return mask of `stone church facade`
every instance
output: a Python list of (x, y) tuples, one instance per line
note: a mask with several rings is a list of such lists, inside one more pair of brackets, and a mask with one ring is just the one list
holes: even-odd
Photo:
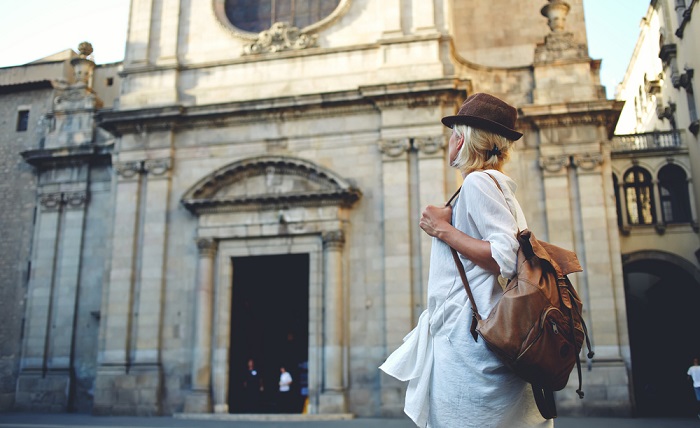
[[(447, 132), (439, 118), (454, 113), (469, 93), (490, 92), (519, 107), (518, 129), (524, 134), (506, 171), (519, 183), (518, 194), (530, 227), (539, 237), (577, 252), (585, 270), (572, 278), (584, 301), (585, 315), (597, 355), (584, 363), (584, 401), (577, 398), (574, 383), (556, 395), (561, 414), (629, 414), (634, 409), (625, 291), (611, 151), (613, 132), (624, 103), (606, 99), (599, 77), (600, 61), (588, 57), (582, 0), (416, 1), (382, 0), (295, 1), (295, 8), (264, 9), (265, 2), (210, 1), (204, 6), (185, 0), (133, 0), (124, 63), (95, 67), (89, 44), (67, 58), (0, 71), (0, 107), (11, 113), (3, 137), (14, 152), (2, 155), (16, 200), (14, 223), (2, 220), (3, 234), (13, 232), (3, 249), (3, 304), (1, 408), (35, 411), (79, 411), (107, 414), (229, 413), (242, 411), (241, 375), (249, 358), (270, 381), (284, 364), (303, 386), (310, 414), (401, 415), (405, 387), (376, 369), (412, 328), (425, 306), (430, 240), (416, 227), (422, 206), (444, 202), (459, 185), (459, 177), (446, 163)], [(18, 135), (18, 130), (28, 110), (28, 134)], [(39, 66), (50, 77), (27, 78)]]

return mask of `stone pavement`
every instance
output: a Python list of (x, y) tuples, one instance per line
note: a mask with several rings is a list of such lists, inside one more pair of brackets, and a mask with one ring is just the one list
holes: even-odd
[[(179, 415), (172, 417), (117, 417), (93, 416), (81, 414), (38, 414), (16, 413), (0, 413), (0, 428), (101, 428), (106, 427), (119, 428), (290, 428), (312, 427), (317, 428), (411, 428), (415, 426), (407, 419), (374, 419), (358, 418), (354, 419), (340, 418), (332, 420), (310, 417), (285, 417), (281, 414), (276, 417), (249, 417), (244, 420), (239, 417), (212, 419), (194, 419)], [(564, 417), (556, 419), (555, 428), (700, 428), (700, 420), (696, 419), (594, 418), (581, 418)]]

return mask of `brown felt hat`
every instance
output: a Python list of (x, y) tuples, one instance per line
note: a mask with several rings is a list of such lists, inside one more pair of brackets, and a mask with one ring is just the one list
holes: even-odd
[(515, 124), (517, 117), (517, 111), (514, 107), (499, 99), (489, 94), (483, 93), (477, 93), (468, 97), (462, 105), (457, 115), (442, 117), (442, 123), (451, 129), (455, 124), (462, 124), (490, 131), (514, 141), (520, 139), (523, 134), (514, 130)]

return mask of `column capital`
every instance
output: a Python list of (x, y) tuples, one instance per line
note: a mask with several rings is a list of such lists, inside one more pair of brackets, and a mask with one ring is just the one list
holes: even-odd
[(603, 161), (603, 155), (600, 153), (584, 153), (580, 154), (573, 155), (571, 160), (572, 164), (583, 171), (593, 171), (602, 165)]
[(62, 192), (56, 192), (54, 193), (49, 193), (40, 195), (39, 201), (43, 209), (47, 211), (51, 211), (58, 210), (62, 202)]
[(200, 256), (210, 257), (214, 255), (217, 249), (218, 245), (217, 241), (213, 239), (207, 238), (198, 238), (196, 241)]
[(345, 242), (344, 232), (341, 230), (331, 231), (323, 232), (322, 237), (324, 249), (339, 249), (343, 247)]
[(163, 158), (161, 159), (151, 159), (144, 161), (143, 170), (150, 175), (159, 176), (163, 175), (171, 169), (171, 165), (172, 163), (170, 158)]
[(413, 140), (413, 147), (419, 152), (426, 155), (433, 155), (443, 150), (446, 145), (445, 143), (445, 139), (443, 135), (438, 136), (424, 137), (418, 137)]
[(86, 204), (88, 199), (88, 195), (86, 191), (76, 191), (72, 192), (65, 192), (63, 195), (63, 201), (68, 209), (80, 209), (84, 208)]
[(142, 161), (129, 161), (125, 162), (117, 162), (113, 164), (113, 167), (120, 179), (128, 180), (131, 179), (136, 179), (139, 173), (143, 171), (143, 166)]
[(392, 158), (396, 158), (406, 153), (410, 150), (411, 146), (410, 140), (407, 138), (400, 138), (402, 139), (384, 140), (379, 141), (379, 151), (388, 157)]
[(539, 164), (540, 168), (547, 172), (552, 173), (558, 173), (570, 166), (570, 157), (567, 155), (555, 155), (553, 156), (542, 156), (539, 160)]

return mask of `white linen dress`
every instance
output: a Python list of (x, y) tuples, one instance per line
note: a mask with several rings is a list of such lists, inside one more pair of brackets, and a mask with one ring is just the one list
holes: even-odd
[[(472, 315), (471, 307), (448, 245), (434, 237), (432, 245), (428, 289), (428, 307), (420, 317), (416, 328), (404, 338), (404, 342), (379, 369), (400, 380), (408, 382), (404, 411), (419, 427), (446, 428), (472, 427), (479, 428), (553, 427), (553, 421), (542, 418), (536, 406), (530, 386), (511, 372), (486, 347), (482, 338), (475, 342), (469, 331)], [(518, 244), (515, 238), (517, 231), (528, 227), (519, 204), (514, 196), (516, 185), (509, 177), (495, 170), (487, 171), (498, 180), (506, 199), (486, 172), (474, 172), (467, 175), (453, 210), (452, 223), (458, 229), (475, 238), (490, 241), (493, 259), (498, 263), (503, 278), (509, 278), (515, 275)], [(500, 297), (502, 290), (497, 277), (460, 255), (478, 308), (482, 317), (486, 318)]]

